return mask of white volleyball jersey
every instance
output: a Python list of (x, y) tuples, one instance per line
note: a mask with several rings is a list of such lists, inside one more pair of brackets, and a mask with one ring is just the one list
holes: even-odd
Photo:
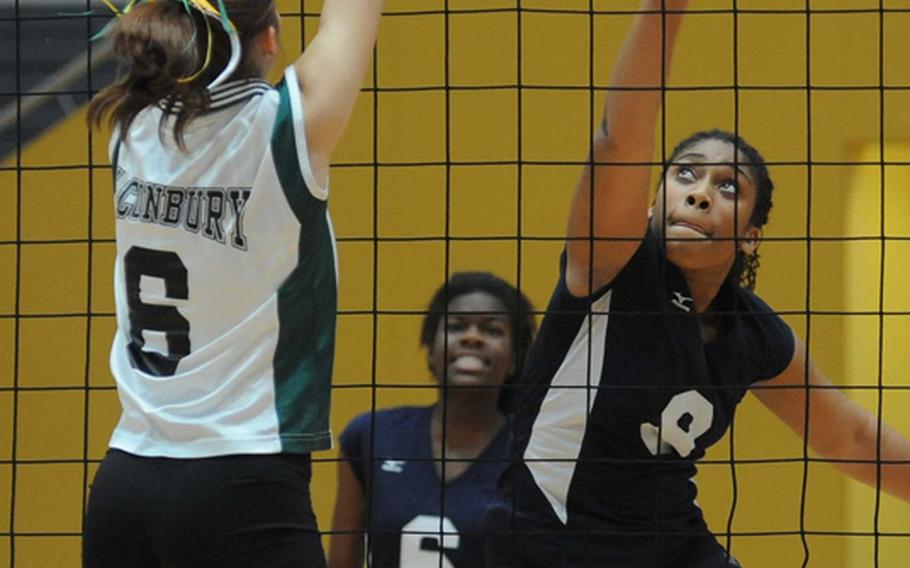
[(139, 113), (121, 144), (115, 132), (111, 146), (112, 161), (116, 165), (115, 200), (117, 253), (114, 286), (118, 327), (110, 356), (123, 412), (110, 446), (143, 456), (191, 457), (259, 453), (303, 453), (331, 447), (328, 419), (337, 298), (337, 271), (334, 237), (326, 206), (327, 188), (319, 187), (310, 168), (304, 130), (304, 111), (293, 66), (288, 68), (278, 88), (259, 80), (231, 82), (213, 91), (211, 110), (191, 121), (185, 131), (186, 153), (175, 146), (170, 119), (159, 133), (162, 109), (152, 106)]

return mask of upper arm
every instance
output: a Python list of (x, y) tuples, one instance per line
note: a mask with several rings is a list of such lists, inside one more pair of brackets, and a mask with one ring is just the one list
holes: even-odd
[(869, 428), (869, 413), (846, 396), (829, 380), (807, 355), (804, 343), (794, 336), (795, 345), (793, 358), (788, 366), (776, 377), (760, 383), (752, 391), (763, 404), (799, 435), (805, 439), (808, 413), (808, 441), (811, 447), (821, 455), (831, 457), (845, 456), (848, 447)]
[[(575, 296), (587, 296), (611, 282), (631, 258), (639, 247), (647, 229), (648, 220), (647, 216), (651, 167), (642, 165), (595, 165), (585, 167), (574, 192), (568, 220), (566, 282), (569, 289)], [(618, 141), (601, 131), (595, 137), (592, 147), (592, 163), (597, 164), (631, 164), (648, 161), (643, 156), (650, 153), (654, 143), (648, 140)]]
[(326, 179), (331, 155), (343, 135), (370, 63), (383, 1), (379, 0), (325, 0), (317, 34), (294, 65), (296, 69), (305, 108), (305, 126), (310, 159), (318, 179)]
[(338, 482), (329, 549), (329, 568), (359, 568), (363, 565), (364, 553), (364, 537), (363, 532), (365, 517), (366, 506), (363, 488), (353, 469), (343, 455), (337, 463), (338, 473)]

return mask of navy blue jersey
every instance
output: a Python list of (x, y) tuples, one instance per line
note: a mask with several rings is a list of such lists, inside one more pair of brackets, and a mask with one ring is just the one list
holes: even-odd
[(707, 312), (718, 332), (714, 340), (706, 341), (683, 273), (665, 258), (661, 240), (648, 237), (610, 285), (586, 298), (573, 297), (566, 287), (564, 256), (561, 275), (527, 362), (514, 427), (516, 464), (508, 473), (498, 510), (510, 529), (526, 533), (543, 533), (531, 541), (569, 566), (594, 565), (648, 567), (680, 566), (686, 550), (705, 550), (705, 556), (716, 556), (720, 547), (709, 532), (696, 502), (695, 464), (724, 434), (744, 393), (754, 382), (774, 377), (785, 369), (794, 354), (794, 338), (788, 326), (753, 293), (727, 282)]
[[(341, 446), (364, 490), (368, 506), (367, 518), (369, 566), (376, 568), (473, 568), (483, 566), (484, 536), (480, 531), (483, 513), (496, 494), (496, 484), (509, 459), (510, 428), (503, 428), (477, 459), (459, 476), (443, 485), (435, 466), (431, 445), (430, 422), (433, 411), (432, 407), (403, 407), (363, 414), (354, 419), (340, 436)], [(445, 556), (440, 564), (440, 549)]]

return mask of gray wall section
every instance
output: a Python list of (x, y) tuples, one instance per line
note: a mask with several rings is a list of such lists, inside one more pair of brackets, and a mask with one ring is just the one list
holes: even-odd
[[(112, 13), (98, 0), (0, 0), (0, 159), (5, 158), (89, 100), (91, 94), (112, 81), (117, 71), (110, 58), (98, 62), (99, 42), (90, 42), (90, 38), (111, 20)], [(89, 68), (89, 48), (95, 53), (96, 64)], [(123, 5), (123, 0), (114, 0), (115, 5)], [(94, 13), (90, 16), (85, 13), (90, 10)]]

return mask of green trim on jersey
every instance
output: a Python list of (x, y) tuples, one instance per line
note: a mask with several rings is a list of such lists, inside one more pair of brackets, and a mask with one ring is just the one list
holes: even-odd
[(294, 122), (287, 83), (283, 82), (279, 87), (280, 103), (272, 135), (271, 146), (278, 178), (289, 205), (301, 224), (298, 264), (278, 290), (279, 332), (274, 362), (276, 401), (282, 452), (303, 453), (331, 447), (329, 417), (337, 303), (337, 291), (334, 238), (328, 218), (326, 202), (313, 197), (305, 183), (298, 158)]

